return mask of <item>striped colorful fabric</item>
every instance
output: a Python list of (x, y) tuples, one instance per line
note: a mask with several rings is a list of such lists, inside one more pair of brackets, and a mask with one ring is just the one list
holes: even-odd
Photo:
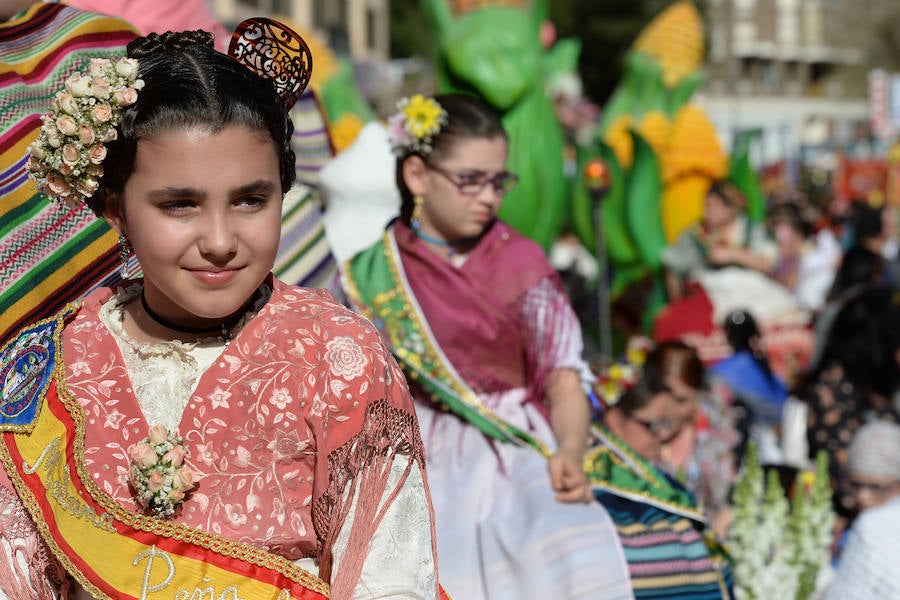
[(297, 185), (302, 194), (289, 194), (284, 203), (282, 215), (282, 235), (273, 273), (283, 281), (297, 285), (309, 287), (328, 287), (336, 275), (338, 265), (332, 254), (325, 235), (322, 207), (318, 192), (318, 172), (325, 163), (332, 158), (334, 153), (322, 107), (313, 93), (307, 90), (298, 100), (291, 112), (294, 129), (292, 144), (296, 157)]
[(70, 74), (83, 69), (90, 56), (123, 56), (126, 44), (137, 35), (125, 21), (81, 11), (64, 5), (38, 3), (8, 22), (0, 23), (0, 274), (0, 340), (4, 340), (21, 326), (57, 312), (66, 302), (117, 279), (119, 264), (115, 235), (106, 224), (84, 209), (64, 209), (39, 195), (34, 184), (28, 180), (24, 169), (29, 145), (36, 137), (41, 123), (40, 116), (48, 111), (51, 100)]
[(717, 568), (701, 533), (694, 522), (683, 516), (665, 511), (659, 508), (609, 493), (599, 493), (596, 497), (606, 509), (616, 526), (627, 562), (636, 599), (670, 599), (717, 600), (731, 598), (727, 589), (731, 581), (730, 569), (726, 566)]
[(597, 445), (588, 451), (589, 473), (595, 497), (605, 508), (616, 526), (628, 566), (635, 598), (641, 600), (683, 599), (688, 600), (729, 600), (732, 596), (732, 577), (729, 556), (707, 529), (705, 518), (698, 508), (694, 496), (676, 481), (634, 452), (626, 443), (603, 426), (592, 428)]

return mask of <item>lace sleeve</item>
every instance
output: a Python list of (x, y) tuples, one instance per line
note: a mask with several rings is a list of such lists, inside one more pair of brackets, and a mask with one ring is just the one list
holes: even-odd
[[(371, 541), (361, 575), (352, 595), (353, 600), (374, 599), (434, 599), (437, 595), (436, 569), (433, 550), (433, 540), (428, 498), (421, 469), (413, 467), (383, 518)], [(335, 543), (336, 572), (340, 571), (340, 563), (346, 550), (357, 504), (358, 497), (353, 501), (347, 518)], [(388, 484), (380, 506), (384, 506), (390, 494), (402, 477), (409, 461), (408, 457), (400, 455), (394, 459)]]
[(0, 468), (0, 600), (55, 600), (65, 596), (60, 590), (60, 582), (65, 582), (65, 574), (62, 568), (50, 554), (6, 476)]
[(551, 369), (573, 369), (578, 373), (583, 388), (586, 392), (590, 390), (594, 377), (582, 357), (583, 343), (580, 324), (564, 292), (549, 278), (545, 278), (525, 293), (522, 308), (524, 321), (528, 330), (530, 351), (537, 353), (536, 362), (546, 365)]

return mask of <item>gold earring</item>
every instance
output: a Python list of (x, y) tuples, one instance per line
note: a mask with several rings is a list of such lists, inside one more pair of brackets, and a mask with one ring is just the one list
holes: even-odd
[(415, 195), (413, 199), (414, 205), (411, 215), (411, 224), (412, 228), (417, 229), (421, 226), (423, 210), (424, 198), (420, 195)]

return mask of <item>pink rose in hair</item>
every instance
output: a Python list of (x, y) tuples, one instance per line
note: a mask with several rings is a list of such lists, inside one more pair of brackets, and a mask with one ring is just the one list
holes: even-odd
[(137, 99), (137, 91), (132, 87), (125, 88), (116, 89), (113, 95), (115, 103), (119, 106), (122, 107), (128, 106), (135, 103)]
[(72, 166), (74, 166), (78, 164), (81, 158), (81, 151), (73, 144), (64, 144), (61, 150), (62, 157), (65, 164)]
[(77, 73), (70, 76), (65, 83), (66, 88), (74, 97), (81, 97), (88, 96), (90, 92), (91, 80), (90, 78)]
[(96, 137), (94, 130), (90, 126), (82, 124), (79, 128), (78, 133), (79, 141), (84, 145), (90, 145), (95, 141)]
[(44, 127), (44, 131), (49, 145), (54, 148), (59, 148), (62, 144), (62, 137), (56, 126), (51, 122), (47, 122)]
[(73, 174), (74, 170), (69, 164), (63, 163), (59, 166), (58, 170), (61, 174), (65, 176), (69, 176)]
[(58, 131), (64, 135), (75, 135), (78, 130), (78, 125), (72, 116), (64, 115), (55, 120), (55, 124)]
[(35, 142), (29, 146), (29, 150), (33, 158), (40, 160), (46, 157), (46, 153), (44, 149), (41, 144)]
[(160, 424), (154, 424), (149, 429), (149, 437), (150, 443), (154, 444), (158, 444), (166, 441), (168, 436), (168, 432), (164, 426)]
[(155, 493), (162, 489), (165, 482), (164, 477), (159, 471), (154, 471), (149, 477), (147, 483), (147, 487), (149, 491)]
[(185, 494), (182, 490), (178, 489), (172, 489), (167, 495), (168, 499), (174, 504), (176, 504), (183, 501)]
[(70, 185), (60, 173), (53, 171), (47, 175), (47, 187), (53, 195), (61, 195), (68, 194), (71, 189)]
[(116, 62), (115, 69), (118, 75), (127, 79), (130, 78), (136, 77), (138, 70), (138, 62), (136, 59), (128, 58), (121, 58)]
[(101, 124), (108, 122), (112, 116), (112, 109), (107, 103), (97, 103), (91, 110), (91, 116), (95, 123)]
[(96, 179), (88, 178), (83, 181), (77, 186), (78, 191), (84, 195), (89, 197), (93, 195), (99, 187), (99, 183)]
[(91, 85), (91, 94), (95, 98), (102, 100), (108, 98), (111, 90), (109, 82), (105, 78), (98, 76), (93, 78)]
[(187, 453), (184, 447), (180, 445), (176, 445), (163, 456), (163, 461), (168, 463), (175, 467), (181, 466)]
[(89, 66), (89, 72), (92, 77), (100, 76), (105, 74), (108, 67), (112, 64), (110, 60), (105, 58), (91, 58)]
[(56, 105), (61, 111), (74, 116), (78, 111), (78, 104), (74, 96), (68, 92), (60, 92), (55, 99)]
[(107, 151), (106, 147), (102, 144), (98, 144), (91, 147), (90, 152), (89, 159), (92, 164), (97, 165), (101, 164), (107, 155)]
[(157, 455), (153, 447), (145, 443), (140, 443), (132, 446), (129, 452), (132, 463), (141, 468), (147, 468), (151, 467), (157, 463), (158, 459)]

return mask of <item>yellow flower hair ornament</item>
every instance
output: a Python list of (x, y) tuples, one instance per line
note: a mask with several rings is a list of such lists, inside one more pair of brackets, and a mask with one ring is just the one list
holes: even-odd
[(447, 113), (436, 100), (417, 94), (409, 98), (403, 98), (397, 104), (398, 112), (388, 118), (388, 128), (392, 150), (398, 157), (410, 153), (430, 154), (432, 150), (431, 141), (447, 122)]
[(653, 347), (652, 341), (648, 338), (641, 336), (633, 336), (628, 341), (623, 360), (613, 362), (600, 368), (593, 385), (593, 392), (599, 402), (594, 408), (596, 414), (600, 415), (607, 409), (617, 404), (624, 394), (634, 386), (640, 378), (648, 353)]
[(52, 102), (52, 113), (42, 117), (43, 123), (39, 136), (29, 147), (31, 155), (26, 165), (30, 178), (36, 182), (40, 192), (46, 196), (72, 207), (92, 196), (99, 186), (99, 181), (103, 174), (102, 163), (108, 153), (105, 144), (117, 139), (117, 127), (122, 109), (136, 102), (138, 90), (142, 89), (144, 82), (138, 78), (138, 61), (130, 58), (121, 58), (114, 62), (104, 58), (92, 58), (87, 73), (74, 73), (65, 81), (65, 88), (57, 93)]

